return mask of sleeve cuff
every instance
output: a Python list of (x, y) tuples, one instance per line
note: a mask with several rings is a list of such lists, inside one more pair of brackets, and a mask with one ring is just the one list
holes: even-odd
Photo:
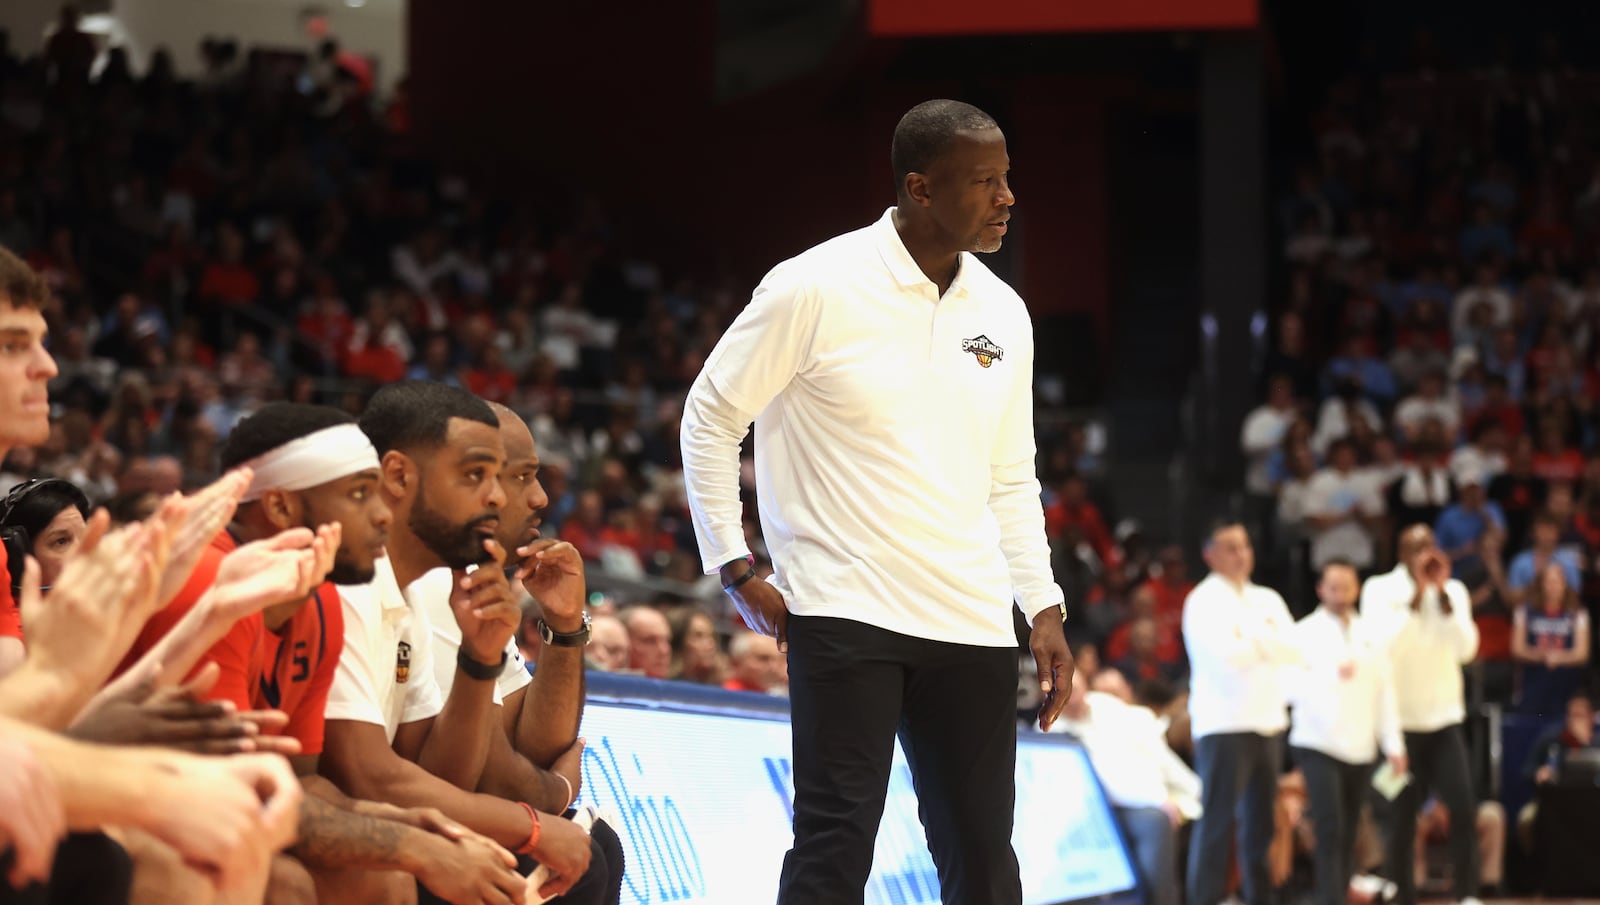
[(702, 562), (704, 574), (708, 575), (717, 574), (722, 566), (734, 561), (747, 558), (753, 554), (742, 543), (736, 546), (732, 545), (722, 548), (720, 552), (712, 552), (705, 555)]
[(1033, 626), (1039, 615), (1051, 610), (1059, 610), (1064, 603), (1064, 598), (1040, 604), (1036, 603), (1020, 607), (1026, 616), (1029, 627)]

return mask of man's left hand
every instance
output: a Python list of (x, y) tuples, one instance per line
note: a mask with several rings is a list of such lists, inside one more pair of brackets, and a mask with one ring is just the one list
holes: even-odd
[(1062, 712), (1071, 695), (1074, 661), (1065, 638), (1063, 623), (1057, 610), (1053, 607), (1036, 615), (1030, 639), (1030, 648), (1035, 658), (1043, 701), (1039, 713), (1039, 728), (1047, 732)]
[(545, 622), (553, 631), (568, 633), (581, 630), (587, 592), (583, 561), (581, 556), (572, 544), (555, 539), (541, 539), (517, 551), (526, 559), (515, 575), (530, 596), (539, 602)]

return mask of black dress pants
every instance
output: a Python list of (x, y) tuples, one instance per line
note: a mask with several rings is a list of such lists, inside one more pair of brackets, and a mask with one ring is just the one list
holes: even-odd
[(911, 771), (921, 818), (945, 905), (1021, 905), (1019, 870), (1011, 839), (1015, 801), (1017, 650), (1013, 647), (985, 647), (930, 641), (839, 618), (792, 616), (787, 624), (795, 783), (794, 846), (784, 859), (778, 899), (780, 905), (861, 905), (890, 777), (895, 737), (899, 737)]
[(1362, 806), (1374, 772), (1372, 764), (1352, 764), (1316, 750), (1296, 747), (1293, 758), (1304, 774), (1316, 844), (1314, 856), (1316, 905), (1344, 905), (1348, 900), (1348, 887), (1354, 872), (1353, 855)]
[(1243, 898), (1247, 905), (1270, 905), (1276, 899), (1270, 876), (1268, 853), (1274, 832), (1274, 812), (1282, 755), (1282, 736), (1241, 732), (1210, 734), (1195, 740), (1196, 770), (1202, 782), (1202, 814), (1192, 833), (1187, 875), (1188, 905), (1217, 905), (1225, 896), (1231, 843), (1236, 840)]
[(1454, 880), (1453, 898), (1458, 900), (1478, 896), (1479, 874), (1476, 828), (1477, 798), (1473, 791), (1468, 754), (1462, 727), (1456, 724), (1433, 732), (1419, 733), (1405, 732), (1405, 742), (1413, 780), (1393, 802), (1385, 862), (1388, 879), (1398, 887), (1397, 902), (1401, 905), (1413, 905), (1417, 900), (1414, 869), (1416, 828), (1419, 812), (1431, 790), (1449, 811), (1449, 844)]

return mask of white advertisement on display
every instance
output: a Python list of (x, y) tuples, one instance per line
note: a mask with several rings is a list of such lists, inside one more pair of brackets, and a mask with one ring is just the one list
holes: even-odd
[[(696, 905), (746, 905), (774, 901), (784, 856), (790, 845), (793, 790), (789, 722), (747, 715), (624, 706), (590, 700), (582, 731), (588, 743), (584, 757), (582, 802), (613, 814), (628, 857), (622, 900), (624, 904), (689, 903)], [(1024, 736), (1019, 745), (1014, 843), (1020, 861), (1025, 905), (1046, 905), (1102, 898), (1133, 890), (1137, 881), (1105, 800), (1082, 749), (1058, 739)], [(870, 905), (938, 905), (939, 883), (921, 827), (909, 768), (897, 742), (891, 781), (865, 900)]]

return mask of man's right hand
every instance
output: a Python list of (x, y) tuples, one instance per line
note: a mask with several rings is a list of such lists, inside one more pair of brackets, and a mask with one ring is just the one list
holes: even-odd
[(548, 897), (562, 895), (580, 880), (588, 870), (592, 855), (589, 835), (583, 828), (564, 818), (546, 816), (542, 819), (539, 845), (533, 850), (532, 856), (551, 870), (551, 879), (539, 889), (539, 894)]
[[(786, 603), (780, 591), (767, 581), (755, 577), (728, 591), (734, 601), (737, 611), (751, 630), (777, 639), (780, 651), (787, 652), (787, 625), (789, 614)], [(754, 568), (741, 560), (727, 566), (723, 578), (724, 584), (743, 576), (744, 570)]]
[(429, 835), (419, 847), (415, 877), (438, 897), (455, 905), (504, 905), (507, 901), (519, 905), (524, 902), (525, 880), (515, 870), (517, 861), (514, 855), (491, 840), (478, 834), (467, 831), (458, 838), (447, 834)]

